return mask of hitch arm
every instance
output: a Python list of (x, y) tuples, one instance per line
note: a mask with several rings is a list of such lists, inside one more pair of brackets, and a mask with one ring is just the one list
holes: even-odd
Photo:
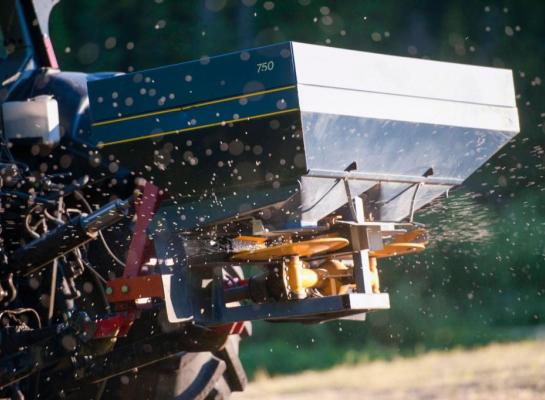
[(79, 247), (96, 238), (99, 231), (114, 225), (128, 216), (128, 212), (132, 205), (134, 199), (130, 198), (126, 200), (116, 200), (109, 203), (89, 215), (79, 216), (56, 228), (16, 250), (10, 258), (8, 270), (17, 275), (28, 275), (50, 263), (55, 259)]

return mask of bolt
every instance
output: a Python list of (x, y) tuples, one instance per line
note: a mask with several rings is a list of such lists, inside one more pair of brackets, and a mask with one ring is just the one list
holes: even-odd
[(129, 289), (128, 285), (122, 285), (121, 290), (122, 293), (128, 293)]

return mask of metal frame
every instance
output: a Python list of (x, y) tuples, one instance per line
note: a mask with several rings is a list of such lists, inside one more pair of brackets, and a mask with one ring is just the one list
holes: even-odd
[[(198, 324), (208, 326), (220, 325), (242, 321), (260, 320), (279, 321), (319, 322), (335, 319), (357, 316), (356, 320), (363, 320), (361, 316), (370, 311), (388, 309), (390, 306), (388, 293), (373, 293), (371, 285), (372, 278), (369, 263), (369, 251), (383, 249), (382, 232), (392, 230), (392, 223), (366, 222), (362, 197), (357, 196), (353, 199), (354, 221), (350, 222), (351, 248), (354, 264), (354, 277), (357, 293), (275, 302), (245, 304), (239, 305), (231, 304), (227, 306), (224, 296), (224, 268), (234, 262), (215, 262), (190, 266), (186, 259), (174, 267), (174, 274), (163, 275), (163, 280), (168, 311), (170, 305), (175, 312), (167, 312), (170, 322), (179, 322), (191, 319)], [(212, 297), (203, 299), (203, 281), (210, 281)], [(352, 196), (347, 192), (348, 199)]]
[(453, 178), (438, 178), (421, 176), (401, 175), (384, 174), (376, 173), (368, 173), (357, 171), (347, 171), (321, 170), (313, 169), (308, 171), (306, 176), (318, 178), (343, 179), (357, 180), (379, 182), (399, 183), (408, 184), (416, 184), (420, 183), (429, 185), (452, 186), (463, 184), (463, 179)]
[(293, 321), (314, 321), (327, 320), (365, 313), (369, 311), (389, 309), (390, 305), (388, 294), (384, 293), (379, 294), (357, 293), (282, 302), (245, 305), (230, 308), (222, 306), (220, 290), (215, 285), (213, 306), (214, 306), (212, 318), (195, 317), (195, 323), (209, 325), (222, 324), (246, 320)]

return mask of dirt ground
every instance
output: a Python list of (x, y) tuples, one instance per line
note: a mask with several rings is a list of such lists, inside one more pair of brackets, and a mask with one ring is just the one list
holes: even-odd
[(312, 371), (290, 376), (274, 378), (259, 378), (250, 384), (245, 393), (233, 395), (233, 400), (247, 400), (251, 399), (268, 400), (331, 400), (335, 399), (350, 400), (362, 399), (383, 400), (419, 399), (432, 400), (438, 399), (457, 400), (492, 400), (545, 399), (545, 340), (505, 344), (495, 344), (472, 350), (456, 350), (448, 352), (432, 352), (415, 358), (399, 359), (391, 361), (378, 361), (356, 366), (340, 366), (328, 371), (318, 372)]

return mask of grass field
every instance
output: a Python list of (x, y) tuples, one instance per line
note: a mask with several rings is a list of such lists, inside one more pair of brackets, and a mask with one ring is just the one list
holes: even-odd
[(234, 395), (233, 400), (257, 399), (262, 400), (327, 400), (340, 399), (344, 400), (367, 399), (380, 400), (431, 399), (475, 399), (484, 400), (545, 399), (545, 341), (539, 340), (505, 344), (494, 344), (471, 350), (455, 350), (447, 352), (432, 352), (413, 358), (399, 358), (392, 361), (377, 361), (354, 366), (339, 366), (328, 371), (316, 372), (311, 371), (289, 376), (272, 378), (257, 376), (244, 393)]

